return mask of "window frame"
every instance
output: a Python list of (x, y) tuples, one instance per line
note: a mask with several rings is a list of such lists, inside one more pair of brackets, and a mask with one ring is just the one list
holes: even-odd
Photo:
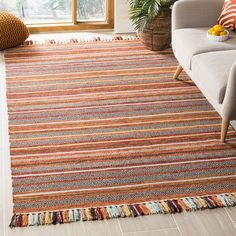
[(83, 30), (88, 30), (109, 29), (113, 29), (114, 27), (114, 0), (106, 0), (106, 17), (105, 21), (78, 21), (77, 18), (77, 0), (72, 0), (72, 22), (49, 23), (37, 24), (38, 23), (31, 24), (27, 24), (30, 33), (34, 33), (58, 31), (64, 31)]

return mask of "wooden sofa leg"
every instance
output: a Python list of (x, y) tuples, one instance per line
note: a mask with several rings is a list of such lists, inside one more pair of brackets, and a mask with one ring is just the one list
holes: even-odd
[(173, 79), (177, 80), (179, 76), (183, 70), (183, 67), (179, 64), (175, 73)]
[(221, 135), (221, 140), (224, 144), (226, 138), (227, 132), (229, 127), (230, 121), (228, 120), (222, 120)]

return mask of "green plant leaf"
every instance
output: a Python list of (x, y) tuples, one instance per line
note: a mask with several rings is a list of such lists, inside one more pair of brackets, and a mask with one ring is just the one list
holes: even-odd
[(129, 14), (130, 14), (130, 18), (136, 30), (142, 31), (150, 20), (158, 15), (160, 11), (161, 10), (165, 8), (169, 8), (178, 0), (128, 0), (128, 1), (130, 5), (130, 9)]

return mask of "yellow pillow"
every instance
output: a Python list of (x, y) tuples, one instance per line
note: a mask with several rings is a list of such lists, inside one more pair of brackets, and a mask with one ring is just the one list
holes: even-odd
[(9, 13), (5, 12), (0, 12), (0, 50), (2, 50), (19, 45), (25, 41), (29, 36), (29, 32), (26, 26), (20, 19), (13, 15)]

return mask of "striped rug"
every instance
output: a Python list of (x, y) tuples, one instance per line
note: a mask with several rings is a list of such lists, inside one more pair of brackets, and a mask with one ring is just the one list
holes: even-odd
[(236, 134), (234, 130), (229, 130), (226, 144), (220, 143), (220, 117), (209, 104), (197, 88), (184, 74), (181, 81), (174, 81), (172, 77), (177, 65), (171, 50), (156, 52), (146, 50), (137, 39), (131, 40), (123, 40), (119, 39), (107, 42), (80, 43), (76, 41), (66, 44), (27, 45), (8, 50), (5, 54), (9, 123), (14, 212), (10, 226), (17, 227), (66, 223), (79, 221), (96, 220), (164, 213), (174, 213), (201, 209), (234, 206), (236, 202)]

